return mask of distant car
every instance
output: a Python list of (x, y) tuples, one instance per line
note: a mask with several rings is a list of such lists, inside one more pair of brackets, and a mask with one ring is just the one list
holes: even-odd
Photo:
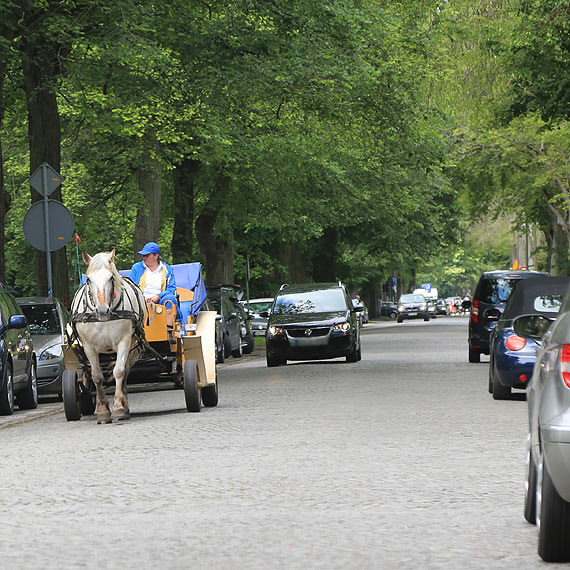
[(26, 318), (14, 298), (3, 285), (0, 285), (0, 415), (12, 415), (16, 402), (21, 409), (35, 409), (38, 404), (37, 367), (32, 338)]
[(442, 315), (447, 316), (450, 314), (448, 305), (443, 299), (439, 299), (435, 302), (436, 314), (438, 315)]
[[(509, 296), (514, 286), (519, 280), (540, 277), (548, 277), (548, 274), (534, 271), (523, 271), (497, 270), (483, 273), (480, 278), (473, 297), (468, 329), (468, 359), (470, 363), (480, 362), (480, 354), (489, 354), (490, 346), (490, 332), (492, 327), (491, 322), (495, 322), (501, 315), (504, 310)], [(463, 300), (459, 299), (459, 306)]]
[(274, 297), (265, 298), (256, 298), (250, 300), (248, 305), (247, 301), (241, 300), (240, 302), (247, 310), (249, 306), (249, 313), (251, 317), (251, 321), (252, 331), (254, 336), (265, 336), (267, 325), (268, 317), (261, 316), (259, 313), (269, 311), (274, 300)]
[(357, 314), (363, 310), (359, 307), (355, 308), (343, 285), (339, 283), (318, 283), (283, 286), (277, 294), (269, 318), (266, 336), (266, 351), (267, 365), (271, 367), (286, 364), (287, 360), (308, 360), (346, 357), (347, 362), (355, 362), (361, 359), (360, 324)]
[(398, 314), (397, 308), (397, 304), (393, 302), (389, 301), (380, 301), (380, 316), (387, 316), (392, 319), (396, 319)]
[(367, 307), (363, 301), (355, 298), (353, 298), (352, 301), (354, 307), (361, 307), (362, 311), (359, 313), (359, 317), (361, 321), (361, 324), (365, 324), (369, 322), (368, 311)]
[(489, 390), (495, 400), (509, 399), (512, 389), (526, 389), (531, 376), (536, 359), (536, 353), (539, 343), (531, 339), (526, 339), (516, 334), (513, 327), (514, 319), (523, 315), (541, 315), (548, 318), (556, 318), (570, 284), (570, 277), (544, 277), (540, 278), (520, 280), (516, 285), (508, 300), (504, 313), (498, 321), (489, 321), (492, 328), (490, 339)]
[(570, 335), (570, 299), (568, 294), (554, 323), (543, 315), (524, 315), (514, 319), (514, 333), (527, 340), (540, 343), (533, 372), (527, 392), (529, 431), (526, 460), (526, 489), (524, 515), (527, 521), (538, 526), (538, 554), (544, 560), (550, 562), (570, 562)]
[(423, 318), (425, 322), (430, 320), (428, 311), (427, 302), (424, 295), (418, 294), (404, 294), (399, 298), (397, 310), (398, 311), (397, 318), (397, 323), (402, 323), (404, 319)]
[(59, 299), (52, 297), (30, 297), (17, 299), (18, 304), (26, 317), (32, 337), (37, 358), (37, 372), (38, 394), (43, 395), (56, 395), (62, 398), (62, 377), (65, 367), (62, 348), (66, 326), (69, 321), (68, 311)]
[(432, 318), (436, 318), (437, 316), (437, 312), (436, 301), (434, 300), (427, 300), (427, 307), (428, 315)]
[(233, 302), (236, 308), (240, 319), (240, 331), (242, 343), (242, 349), (244, 354), (250, 354), (254, 348), (254, 337), (252, 328), (251, 317), (247, 312), (244, 306), (236, 300)]
[(236, 358), (241, 357), (243, 352), (241, 333), (241, 321), (236, 307), (233, 300), (235, 297), (233, 292), (217, 287), (206, 287), (207, 291), (207, 298), (210, 307), (220, 315), (223, 332), (224, 342), (224, 357), (231, 355)]

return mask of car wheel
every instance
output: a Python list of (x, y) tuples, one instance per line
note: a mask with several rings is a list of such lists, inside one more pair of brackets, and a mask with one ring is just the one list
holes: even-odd
[(14, 397), (13, 374), (11, 363), (6, 362), (5, 366), (3, 387), (0, 391), (0, 415), (12, 415), (14, 408)]
[(358, 360), (358, 350), (355, 342), (351, 349), (350, 353), (346, 356), (346, 362), (357, 362)]
[(32, 362), (30, 366), (30, 372), (28, 376), (28, 381), (25, 389), (18, 393), (17, 398), (18, 405), (20, 409), (33, 409), (37, 408), (38, 404), (37, 370), (35, 362)]
[(266, 354), (267, 367), (275, 367), (284, 364), (286, 364), (286, 360), (270, 355), (268, 351)]
[(389, 315), (389, 317), (393, 320), (397, 318), (397, 313), (395, 312), (391, 312)]
[(231, 341), (228, 334), (224, 338), (224, 357), (227, 358), (231, 353)]
[(492, 355), (490, 359), (488, 375), (488, 391), (491, 395), (493, 392), (493, 365), (494, 367)]
[(430, 317), (424, 317), (424, 321), (427, 322), (430, 320)]
[(570, 561), (570, 504), (561, 497), (554, 486), (546, 462), (542, 456), (539, 469), (540, 488), (538, 493), (537, 510), (538, 517), (537, 522), (539, 529), (538, 554), (545, 562), (565, 562)]
[(403, 321), (403, 319), (398, 318), (397, 321), (397, 323), (402, 323)]
[(536, 467), (532, 456), (531, 447), (531, 437), (529, 433), (527, 440), (526, 471), (525, 494), (524, 517), (531, 524), (536, 524), (536, 494), (537, 478)]
[(481, 352), (479, 350), (475, 349), (469, 348), (469, 352), (468, 359), (470, 363), (479, 363), (480, 361)]
[(359, 362), (362, 358), (361, 349), (361, 343), (359, 339), (359, 341), (357, 353), (357, 359)]
[(244, 354), (250, 354), (253, 352), (254, 348), (254, 337), (252, 333), (251, 333), (245, 338), (247, 339), (247, 343), (243, 350)]
[(492, 390), (493, 399), (498, 400), (505, 400), (510, 398), (511, 392), (511, 387), (502, 385), (495, 374), (493, 375)]
[(233, 353), (231, 353), (234, 358), (238, 358), (242, 357), (243, 353), (243, 346), (242, 348), (241, 337), (238, 341), (238, 348), (237, 348), (231, 352)]
[(216, 363), (223, 363), (225, 359), (225, 348), (223, 340), (222, 342), (219, 346), (217, 342), (216, 345)]

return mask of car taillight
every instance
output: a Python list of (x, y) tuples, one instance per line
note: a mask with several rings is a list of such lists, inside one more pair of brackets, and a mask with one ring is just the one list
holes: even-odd
[(478, 323), (479, 305), (478, 301), (474, 300), (472, 304), (471, 317), (472, 322), (474, 323)]
[(525, 339), (516, 335), (508, 337), (505, 341), (505, 345), (508, 349), (512, 351), (516, 351), (520, 350), (525, 347), (526, 343)]
[(561, 368), (562, 378), (566, 386), (570, 389), (570, 344), (563, 344), (561, 351)]

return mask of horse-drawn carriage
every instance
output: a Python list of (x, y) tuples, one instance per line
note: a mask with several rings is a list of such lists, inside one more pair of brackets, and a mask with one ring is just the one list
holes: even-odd
[[(178, 304), (171, 304), (175, 318), (172, 330), (167, 325), (165, 305), (146, 304), (140, 290), (128, 277), (129, 271), (118, 272), (114, 265), (114, 252), (83, 257), (89, 266), (85, 282), (76, 293), (72, 304), (71, 319), (64, 351), (65, 369), (62, 382), (65, 414), (68, 421), (74, 421), (97, 411), (97, 423), (110, 423), (114, 419), (121, 420), (130, 418), (125, 385), (131, 383), (170, 381), (184, 389), (186, 407), (189, 412), (198, 412), (202, 405), (212, 407), (218, 404), (218, 390), (215, 357), (215, 311), (199, 311), (207, 297), (199, 263), (174, 265)], [(104, 387), (115, 384), (115, 394), (112, 413), (108, 405)], [(96, 400), (92, 394), (93, 385), (96, 389)]]

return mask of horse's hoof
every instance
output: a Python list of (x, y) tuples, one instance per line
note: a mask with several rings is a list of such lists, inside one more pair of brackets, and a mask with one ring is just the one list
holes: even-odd
[(112, 420), (111, 415), (108, 411), (104, 413), (98, 413), (97, 416), (97, 424), (105, 424), (112, 423)]
[(130, 417), (129, 411), (124, 409), (125, 408), (120, 408), (112, 411), (112, 419), (114, 419), (118, 421), (123, 421), (132, 419)]

